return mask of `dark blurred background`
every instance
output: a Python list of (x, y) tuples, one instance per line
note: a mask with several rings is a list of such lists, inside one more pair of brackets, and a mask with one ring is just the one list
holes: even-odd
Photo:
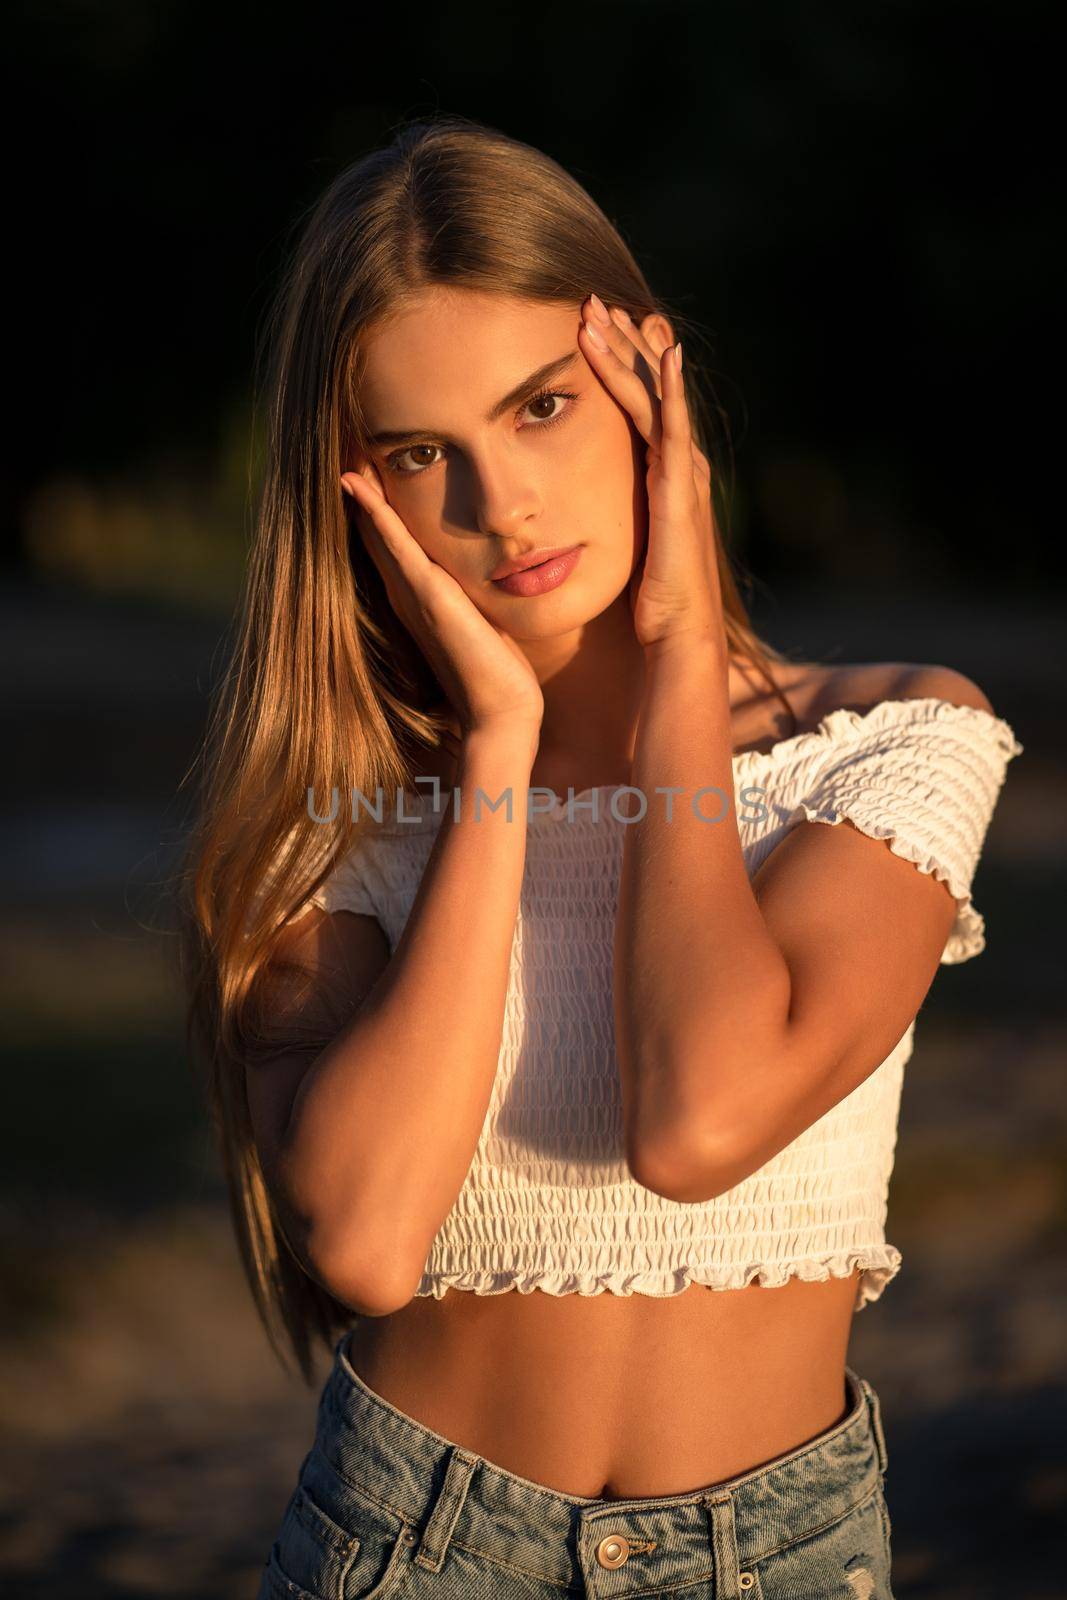
[(1060, 396), (1049, 336), (1064, 265), (1054, 217), (1053, 111), (1061, 84), (1058, 11), (1031, 4), (634, 3), (375, 9), (97, 2), (10, 6), (6, 13), (8, 104), (20, 90), (24, 116), (8, 148), (10, 255), (25, 281), (8, 302), (9, 348), (25, 353), (15, 375), (3, 483), (2, 684), (11, 781), (3, 794), (2, 1035), (9, 1134), (0, 1195), (4, 1417), (0, 1566), (23, 1596), (249, 1598), (310, 1437), (316, 1398), (273, 1363), (242, 1282), (201, 1102), (186, 1059), (165, 891), (178, 859), (194, 761), (247, 551), (253, 341), (292, 225), (335, 173), (413, 116), (459, 111), (545, 149), (580, 178), (622, 230), (660, 293), (705, 328), (737, 458), (732, 549), (753, 578), (753, 619), (770, 642), (832, 659), (945, 663), (975, 677), (1026, 748), (1011, 766), (974, 888), (989, 944), (977, 961), (941, 970), (922, 1012), (906, 1083), (887, 1232), (905, 1261), (882, 1301), (857, 1316), (849, 1359), (883, 1397), (898, 1596), (1048, 1600), (1065, 1592), (1053, 1534), (1067, 1510), (1064, 1029), (1061, 925), (1065, 891), (1061, 519), (1053, 486)]

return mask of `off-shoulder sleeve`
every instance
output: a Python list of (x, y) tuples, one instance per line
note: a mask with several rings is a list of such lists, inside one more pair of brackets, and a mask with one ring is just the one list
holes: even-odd
[(845, 710), (832, 712), (819, 727), (826, 740), (826, 756), (814, 764), (813, 785), (785, 819), (790, 824), (806, 820), (835, 825), (847, 820), (870, 837), (888, 841), (890, 850), (946, 884), (957, 903), (957, 916), (940, 959), (942, 964), (959, 964), (985, 948), (984, 919), (972, 902), (971, 885), (1010, 759), (1024, 751), (1007, 722), (984, 710), (932, 698), (883, 702), (864, 715)]

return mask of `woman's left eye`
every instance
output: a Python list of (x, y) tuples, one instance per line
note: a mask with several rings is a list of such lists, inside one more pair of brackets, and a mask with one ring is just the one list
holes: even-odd
[[(575, 393), (564, 391), (542, 391), (527, 402), (524, 410), (547, 401), (564, 400), (568, 402), (574, 401), (577, 397)], [(538, 425), (546, 425), (560, 420), (570, 408), (568, 404), (561, 410), (548, 417), (537, 418)]]

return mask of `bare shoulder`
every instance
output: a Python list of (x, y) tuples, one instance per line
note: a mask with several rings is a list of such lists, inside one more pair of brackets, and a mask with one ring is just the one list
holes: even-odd
[(961, 672), (944, 666), (891, 662), (838, 664), (805, 661), (775, 664), (774, 676), (778, 688), (787, 699), (793, 716), (786, 718), (781, 701), (763, 683), (753, 688), (746, 683), (732, 704), (736, 749), (764, 751), (780, 740), (814, 730), (829, 713), (843, 709), (863, 715), (885, 701), (938, 697), (956, 705), (968, 705), (992, 713), (993, 708), (981, 688)]
[(925, 698), (938, 698), (960, 706), (969, 706), (995, 715), (994, 709), (985, 693), (971, 678), (952, 668), (935, 665), (911, 665), (902, 668), (900, 685), (896, 698), (906, 699)]
[(993, 708), (983, 690), (963, 673), (945, 666), (889, 662), (838, 665), (827, 669), (818, 683), (813, 698), (820, 717), (838, 708), (847, 708), (863, 714), (884, 701), (929, 698), (942, 699), (954, 705), (967, 706), (993, 713)]

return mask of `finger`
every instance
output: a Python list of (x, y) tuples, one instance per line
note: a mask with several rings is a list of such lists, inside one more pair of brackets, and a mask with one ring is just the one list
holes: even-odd
[[(655, 376), (657, 394), (662, 398), (662, 387), (660, 371), (664, 351), (670, 348), (671, 341), (658, 325), (648, 335), (633, 321), (623, 307), (614, 304), (609, 310), (609, 314), (619, 329), (646, 358)], [(706, 486), (710, 486), (712, 475), (710, 464), (693, 439), (692, 445), (693, 467), (698, 480)]]
[(655, 382), (657, 395), (661, 395), (660, 378), (660, 365), (663, 352), (670, 344), (670, 340), (657, 327), (651, 336), (645, 334), (639, 326), (635, 324), (623, 307), (614, 304), (609, 310), (609, 314), (617, 327), (647, 361)]
[(396, 587), (398, 582), (399, 566), (385, 539), (377, 529), (371, 509), (369, 494), (360, 492), (346, 481), (346, 475), (341, 478), (343, 493), (353, 506), (353, 520), (366, 555), (384, 583), (392, 606), (396, 610)]
[(600, 376), (609, 390), (629, 412), (642, 436), (651, 447), (658, 449), (661, 429), (655, 368), (613, 322), (603, 325), (598, 322), (586, 301), (578, 343), (593, 370)]
[(370, 527), (378, 534), (385, 553), (395, 561), (409, 581), (416, 583), (429, 571), (431, 563), (402, 520), (389, 504), (383, 492), (373, 484), (381, 482), (371, 465), (365, 470), (342, 473), (341, 487), (365, 514)]
[(371, 459), (363, 457), (358, 470), (364, 481), (370, 484), (372, 488), (384, 498), (387, 498), (381, 476), (377, 468)]
[(680, 360), (681, 350), (679, 345), (668, 348), (663, 354), (660, 374), (663, 391), (661, 402), (663, 429), (662, 460), (668, 486), (676, 483), (681, 487), (687, 480), (690, 490), (693, 485), (693, 468), (692, 435)]
[(340, 482), (343, 493), (353, 506), (356, 524), (365, 543), (374, 555), (385, 546), (381, 536), (373, 537), (377, 532), (373, 509), (377, 502), (378, 490), (371, 491), (368, 475), (362, 472), (351, 471), (341, 475)]

